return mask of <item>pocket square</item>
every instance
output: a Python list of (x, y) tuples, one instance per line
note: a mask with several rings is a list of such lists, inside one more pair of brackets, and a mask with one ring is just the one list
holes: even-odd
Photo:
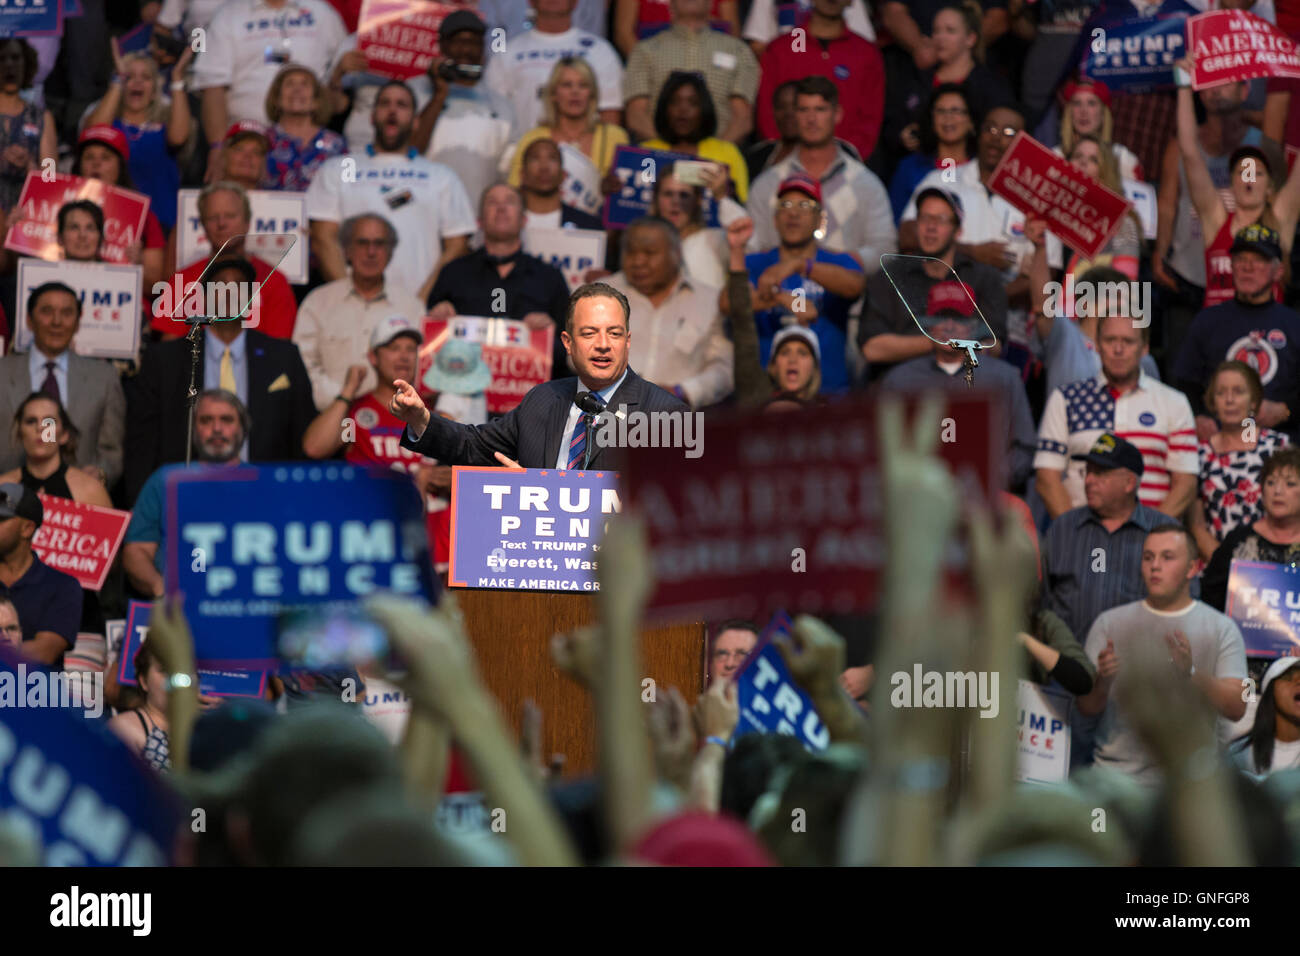
[(281, 373), (268, 387), (268, 392), (274, 392), (290, 388), (290, 381), (286, 373)]

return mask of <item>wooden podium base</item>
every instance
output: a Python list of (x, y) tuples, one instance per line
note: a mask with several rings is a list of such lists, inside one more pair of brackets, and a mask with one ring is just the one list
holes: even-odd
[[(590, 695), (552, 665), (549, 648), (551, 635), (594, 623), (595, 615), (594, 595), (520, 591), (458, 589), (454, 591), (462, 611), (484, 681), (517, 735), (524, 701), (531, 698), (542, 711), (543, 756), (560, 753), (566, 756), (565, 775), (592, 772), (596, 761), (594, 719)], [(697, 622), (644, 630), (641, 657), (644, 676), (654, 680), (658, 694), (675, 685), (692, 706), (703, 687), (707, 671), (704, 623)]]

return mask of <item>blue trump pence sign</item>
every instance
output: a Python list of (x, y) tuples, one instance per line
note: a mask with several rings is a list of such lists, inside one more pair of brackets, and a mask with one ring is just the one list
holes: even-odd
[(793, 626), (786, 612), (778, 612), (764, 631), (759, 641), (736, 676), (740, 716), (732, 740), (748, 733), (780, 733), (796, 737), (808, 750), (819, 753), (829, 746), (829, 732), (816, 710), (809, 695), (794, 682), (780, 652), (771, 639), (778, 634), (789, 634)]
[(488, 467), (457, 467), (453, 469), (451, 546), (448, 583), (454, 587), (552, 591), (595, 591), (599, 546), (608, 516), (621, 510), (617, 472), (572, 472), (543, 469), (511, 470)]
[(273, 465), (174, 472), (168, 478), (166, 527), (168, 556), (165, 578), (168, 593), (181, 593), (195, 643), (197, 663), (208, 668), (254, 671), (277, 665), (275, 646), (282, 614), (309, 608), (339, 610), (375, 592), (385, 591), (434, 599), (435, 591), (422, 502), (409, 477), (388, 470), (336, 465)]

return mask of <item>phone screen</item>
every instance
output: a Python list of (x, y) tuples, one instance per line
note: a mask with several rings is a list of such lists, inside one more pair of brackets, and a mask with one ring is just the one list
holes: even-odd
[(377, 663), (391, 670), (395, 670), (386, 631), (357, 604), (343, 604), (336, 606), (324, 605), (320, 607), (290, 612), (282, 616), (280, 624), (279, 655), (290, 665), (311, 670), (320, 670), (343, 666), (363, 668)]

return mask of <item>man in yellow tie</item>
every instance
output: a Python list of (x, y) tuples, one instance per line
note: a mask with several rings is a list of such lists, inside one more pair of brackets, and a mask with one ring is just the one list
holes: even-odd
[[(216, 262), (204, 281), (202, 314), (215, 318), (201, 333), (197, 386), (200, 391), (220, 388), (236, 396), (246, 406), (254, 424), (242, 441), (239, 458), (251, 462), (303, 459), (302, 436), (316, 414), (310, 381), (297, 345), (262, 334), (257, 323), (267, 317), (241, 313), (257, 287), (254, 267), (246, 258), (227, 256)], [(158, 343), (147, 351), (139, 373), (131, 382), (127, 394), (126, 494), (133, 501), (153, 471), (166, 463), (185, 461), (188, 426), (187, 417), (192, 348), (186, 338)]]

